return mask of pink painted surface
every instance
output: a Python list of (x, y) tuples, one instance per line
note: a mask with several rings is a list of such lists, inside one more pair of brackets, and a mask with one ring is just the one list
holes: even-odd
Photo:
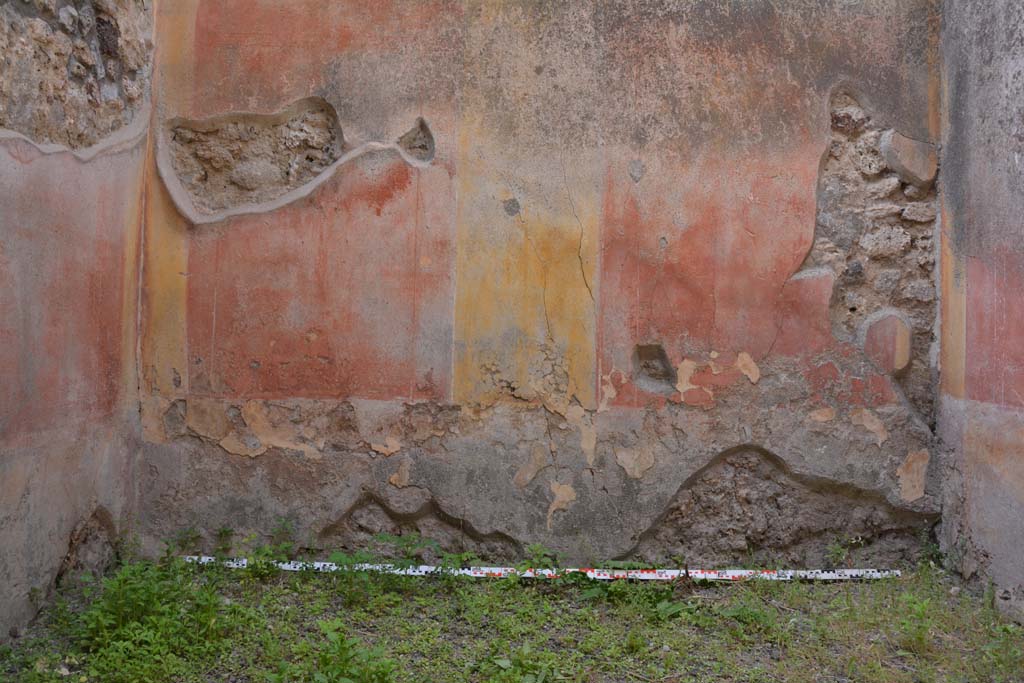
[(0, 186), (5, 187), (0, 210), (0, 378), (0, 441), (39, 430), (110, 416), (121, 397), (121, 376), (123, 317), (124, 237), (134, 204), (140, 153), (126, 153), (93, 159), (88, 172), (71, 154), (41, 154), (25, 142), (13, 141), (0, 146)]
[[(731, 163), (704, 162), (702, 168), (664, 170), (633, 183), (623, 168), (610, 167), (605, 192), (601, 238), (601, 260), (599, 330), (600, 385), (610, 381), (617, 394), (610, 404), (624, 406), (658, 405), (669, 400), (710, 407), (715, 394), (745, 377), (733, 364), (740, 352), (747, 352), (758, 364), (775, 358), (799, 361), (809, 384), (814, 385), (822, 354), (836, 357), (845, 368), (858, 352), (832, 336), (829, 310), (834, 278), (830, 272), (797, 273), (813, 238), (815, 215), (815, 186), (821, 149), (810, 143), (793, 155), (755, 156)], [(698, 365), (689, 382), (696, 387), (673, 395), (651, 394), (629, 380), (636, 345), (661, 343), (674, 367), (689, 358)], [(888, 377), (847, 371), (836, 368), (836, 380), (816, 391), (841, 396), (855, 405), (879, 405), (895, 399)]]
[(450, 389), (452, 301), (452, 182), (444, 167), (415, 170), (391, 153), (364, 156), (343, 168), (309, 198), (266, 215), (238, 218), (213, 227), (196, 228), (189, 243), (188, 332), (190, 386), (193, 393), (221, 396), (268, 397), (357, 397), (383, 399), (447, 399)]
[[(814, 356), (839, 353), (842, 377), (833, 389), (870, 405), (892, 399), (890, 381), (849, 371), (854, 352), (836, 343), (830, 332), (828, 308), (831, 282), (792, 280), (814, 238), (816, 180), (826, 141), (818, 107), (805, 86), (780, 76), (788, 61), (707, 44), (699, 34), (683, 50), (661, 22), (650, 51), (639, 49), (631, 32), (610, 31), (608, 64), (629, 68), (637, 109), (649, 109), (657, 54), (696, 83), (717, 93), (711, 134), (694, 136), (684, 159), (677, 148), (638, 152), (653, 168), (639, 183), (629, 179), (629, 159), (614, 150), (606, 164), (600, 228), (596, 386), (610, 380), (618, 389), (612, 405), (635, 406), (671, 400), (709, 406), (709, 397), (746, 378), (739, 370), (712, 371), (708, 363), (712, 350), (728, 365), (743, 351), (759, 364), (777, 358), (799, 360), (808, 379), (822, 362)], [(342, 204), (350, 168), (308, 202), (197, 232), (191, 243), (188, 313), (191, 390), (201, 393), (250, 396), (449, 396), (453, 246), (450, 232), (439, 238), (428, 269), (399, 265), (420, 248), (406, 189), (397, 191), (390, 214), (369, 217), (378, 241), (356, 237), (368, 218), (325, 208)], [(458, 145), (457, 97), (417, 90), (424, 82), (441, 91), (467, 76), (452, 76), (469, 23), (487, 24), (477, 13), (464, 16), (459, 3), (388, 0), (378, 3), (275, 2), (271, 0), (201, 0), (195, 20), (195, 57), (189, 102), (172, 102), (178, 113), (199, 117), (240, 110), (274, 111), (314, 92), (336, 101), (344, 127), (379, 140), (408, 128), (416, 114), (428, 117), (442, 158)], [(629, 382), (635, 345), (661, 342), (674, 366), (691, 357), (700, 363), (684, 396), (651, 395)], [(892, 59), (900, 50), (893, 36), (868, 34), (880, 58)], [(720, 88), (717, 73), (737, 74), (738, 87)], [(340, 229), (348, 243), (342, 252), (330, 239)], [(431, 302), (429, 323), (413, 292)], [(689, 88), (686, 106), (706, 106)], [(485, 85), (497, 73), (484, 69), (478, 76)], [(493, 12), (516, 14), (514, 3)], [(454, 198), (438, 211), (455, 212)]]
[(277, 0), (201, 0), (195, 19), (195, 91), (196, 116), (207, 116), (241, 108), (274, 111), (291, 102), (309, 95), (335, 78), (371, 78), (362, 97), (370, 97), (387, 86), (388, 73), (371, 67), (356, 73), (335, 64), (342, 54), (358, 59), (380, 59), (383, 54), (405, 54), (413, 60), (425, 34), (444, 41), (442, 26), (460, 15), (459, 4), (440, 0), (380, 0), (372, 2), (325, 2), (321, 0), (300, 0), (284, 3)]
[(1004, 406), (1024, 407), (1024, 328), (1024, 255), (1003, 251), (983, 257), (972, 257), (967, 260), (967, 300), (965, 379), (967, 398)]
[(865, 332), (864, 347), (865, 353), (882, 372), (897, 372), (905, 367), (906, 353), (909, 342), (909, 334), (907, 326), (897, 315), (888, 315), (871, 323)]

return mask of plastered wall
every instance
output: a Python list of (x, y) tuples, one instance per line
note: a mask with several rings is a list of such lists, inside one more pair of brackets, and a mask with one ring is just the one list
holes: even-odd
[(1024, 616), (1024, 567), (1020, 553), (1024, 538), (1024, 346), (1020, 343), (1024, 310), (1021, 294), (1024, 283), (1024, 193), (1021, 182), (1024, 153), (1024, 7), (1014, 2), (975, 2), (947, 1), (943, 42), (945, 100), (943, 172), (943, 365), (941, 437), (953, 454), (944, 533), (948, 554), (966, 575), (993, 579), (997, 587), (996, 603), (1020, 619)]
[[(837, 4), (430, 2), (221, 2), (158, 3), (157, 34), (174, 49), (158, 50), (154, 81), (156, 170), (147, 180), (140, 368), (146, 457), (144, 524), (150, 543), (193, 525), (209, 545), (217, 528), (266, 534), (284, 519), (308, 548), (360, 546), (377, 533), (418, 531), (446, 548), (508, 558), (537, 541), (578, 562), (629, 555), (719, 564), (752, 555), (795, 564), (819, 564), (837, 538), (859, 560), (886, 563), (915, 558), (940, 509), (932, 456), (935, 303), (935, 142), (938, 131), (938, 8), (928, 1)], [(933, 167), (915, 182), (881, 140), (888, 134), (918, 145)]]
[(143, 4), (124, 1), (71, 2), (0, 2), (0, 261), (0, 627), (0, 637), (7, 638), (36, 613), (57, 581), (68, 572), (101, 569), (112, 561), (117, 538), (133, 528), (139, 426), (136, 364), (140, 229), (149, 121), (147, 105), (152, 44), (150, 13)]
[[(947, 547), (967, 547), (960, 566), (1013, 586), (1013, 516), (1019, 491), (1013, 472), (1014, 345), (1012, 158), (986, 131), (1005, 130), (1014, 105), (1000, 94), (1016, 62), (987, 59), (968, 31), (951, 31), (950, 15), (984, 25), (981, 6), (955, 2), (943, 33), (938, 1), (789, 2), (612, 2), (157, 0), (13, 0), (2, 5), (8, 49), (0, 84), (13, 100), (46, 105), (0, 109), (2, 125), (0, 259), (0, 363), (0, 429), (4, 538), (19, 551), (3, 561), (6, 623), (32, 614), (31, 588), (45, 589), (91, 545), (81, 540), (131, 530), (149, 553), (188, 527), (209, 550), (222, 529), (263, 540), (286, 524), (303, 550), (364, 547), (377, 533), (420, 533), (447, 551), (471, 551), (494, 561), (518, 557), (529, 543), (542, 543), (575, 563), (625, 558), (712, 565), (749, 561), (821, 566), (838, 542), (857, 565), (915, 562), (946, 508), (940, 535)], [(57, 79), (37, 89), (26, 64)]]

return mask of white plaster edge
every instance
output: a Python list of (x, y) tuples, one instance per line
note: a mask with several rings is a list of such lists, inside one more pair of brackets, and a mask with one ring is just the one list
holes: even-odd
[(99, 157), (133, 149), (147, 136), (152, 110), (151, 106), (147, 101), (136, 113), (130, 122), (92, 145), (82, 149), (76, 149), (57, 143), (39, 142), (20, 132), (5, 128), (0, 128), (0, 146), (12, 142), (25, 142), (44, 156), (67, 154), (84, 163), (89, 162)]
[(409, 155), (397, 142), (387, 143), (375, 141), (364, 142), (346, 152), (312, 179), (274, 199), (262, 202), (247, 203), (213, 212), (202, 211), (196, 205), (174, 170), (166, 137), (169, 128), (179, 122), (200, 128), (207, 126), (212, 122), (241, 117), (256, 116), (273, 120), (295, 111), (302, 103), (318, 98), (308, 97), (297, 101), (280, 110), (270, 113), (247, 111), (233, 111), (198, 120), (181, 117), (169, 117), (161, 121), (156, 137), (156, 164), (157, 170), (176, 208), (193, 226), (215, 224), (234, 217), (269, 213), (308, 196), (334, 176), (341, 167), (368, 153), (379, 152), (394, 152), (407, 164), (415, 168), (428, 168), (434, 159), (423, 161)]
[(830, 278), (834, 283), (836, 279), (835, 272), (826, 266), (815, 266), (808, 268), (800, 269), (788, 278), (785, 282), (789, 282), (814, 279), (825, 277)]

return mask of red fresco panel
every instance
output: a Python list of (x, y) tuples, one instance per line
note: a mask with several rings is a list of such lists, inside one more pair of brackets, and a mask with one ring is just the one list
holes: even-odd
[[(601, 303), (598, 349), (602, 379), (613, 372), (618, 394), (611, 404), (635, 406), (665, 399), (645, 393), (625, 378), (632, 371), (632, 352), (637, 344), (661, 343), (674, 366), (686, 358), (705, 360), (711, 351), (719, 352), (724, 362), (744, 350), (759, 361), (776, 343), (786, 316), (792, 319), (793, 293), (801, 290), (786, 283), (804, 257), (812, 239), (815, 209), (814, 189), (820, 150), (807, 148), (804, 154), (760, 162), (749, 157), (726, 164), (702, 159), (687, 169), (647, 174), (642, 183), (633, 183), (623, 168), (608, 168), (601, 233)], [(810, 291), (813, 314), (824, 319), (808, 321), (812, 328), (828, 330), (828, 286), (822, 307), (820, 293)], [(689, 403), (703, 403), (702, 391), (682, 398)], [(736, 381), (740, 373), (728, 373), (713, 382)], [(691, 381), (698, 386), (711, 380), (697, 373)], [(807, 349), (783, 347), (787, 353), (797, 356)], [(822, 344), (818, 334), (807, 343)]]
[(966, 393), (968, 398), (1007, 406), (1024, 407), (1024, 330), (1024, 256), (1007, 250), (982, 257), (969, 257), (967, 266), (965, 370)]
[(188, 336), (192, 393), (234, 397), (354, 397), (384, 399), (448, 399), (450, 387), (452, 304), (452, 222), (450, 213), (452, 182), (444, 166), (415, 170), (392, 153), (368, 154), (346, 165), (310, 198), (263, 215), (238, 218), (217, 226), (197, 228), (189, 245)]
[(22, 155), (11, 157), (21, 162), (0, 164), (0, 185), (7, 187), (0, 223), (0, 375), (0, 438), (59, 426), (83, 418), (94, 419), (111, 415), (120, 398), (123, 319), (123, 254), (126, 225), (135, 198), (132, 190), (140, 164), (124, 162), (129, 154), (100, 157), (86, 166), (68, 154), (39, 155), (25, 143), (12, 142), (13, 147), (24, 147)]
[[(202, 0), (195, 17), (195, 64), (201, 65), (195, 76), (197, 117), (239, 109), (278, 109), (281, 105), (312, 94), (324, 85), (326, 72), (341, 54), (350, 53), (360, 55), (415, 50), (418, 37), (427, 36), (443, 41), (444, 32), (438, 28), (457, 14), (449, 2), (428, 0), (375, 0), (371, 2), (337, 2), (322, 0)], [(383, 80), (390, 77), (386, 72), (375, 75)]]

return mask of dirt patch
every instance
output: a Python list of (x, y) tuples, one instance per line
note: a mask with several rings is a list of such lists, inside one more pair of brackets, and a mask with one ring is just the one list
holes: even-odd
[(760, 451), (746, 450), (724, 455), (689, 479), (676, 495), (660, 521), (644, 534), (634, 553), (647, 561), (660, 563), (681, 562), (692, 567), (718, 567), (753, 561), (763, 566), (777, 562), (785, 566), (817, 568), (851, 563), (860, 566), (890, 566), (915, 561), (921, 553), (921, 538), (934, 521), (932, 517), (898, 510), (871, 494), (803, 480), (787, 472), (781, 462)]
[(930, 180), (909, 175), (884, 143), (895, 134), (877, 127), (869, 114), (848, 96), (840, 94), (833, 99), (831, 112), (832, 130), (830, 146), (819, 177), (816, 240), (805, 267), (823, 266), (832, 269), (837, 278), (831, 305), (833, 332), (841, 340), (863, 342), (869, 319), (891, 309), (905, 319), (912, 330), (909, 365), (895, 376), (911, 403), (929, 423), (934, 420), (934, 375), (930, 358), (934, 337), (937, 297), (934, 283), (936, 196)]
[(130, 122), (144, 103), (150, 82), (152, 43), (152, 19), (147, 4), (140, 0), (8, 0), (0, 5), (0, 126), (22, 133), (36, 141), (61, 144), (76, 149), (90, 146)]
[(195, 122), (180, 120), (172, 121), (169, 126), (169, 149), (173, 168), (197, 208), (207, 213), (243, 205), (271, 201), (310, 181), (340, 157), (345, 145), (342, 130), (333, 107), (321, 98), (308, 98), (275, 115), (236, 114)]

